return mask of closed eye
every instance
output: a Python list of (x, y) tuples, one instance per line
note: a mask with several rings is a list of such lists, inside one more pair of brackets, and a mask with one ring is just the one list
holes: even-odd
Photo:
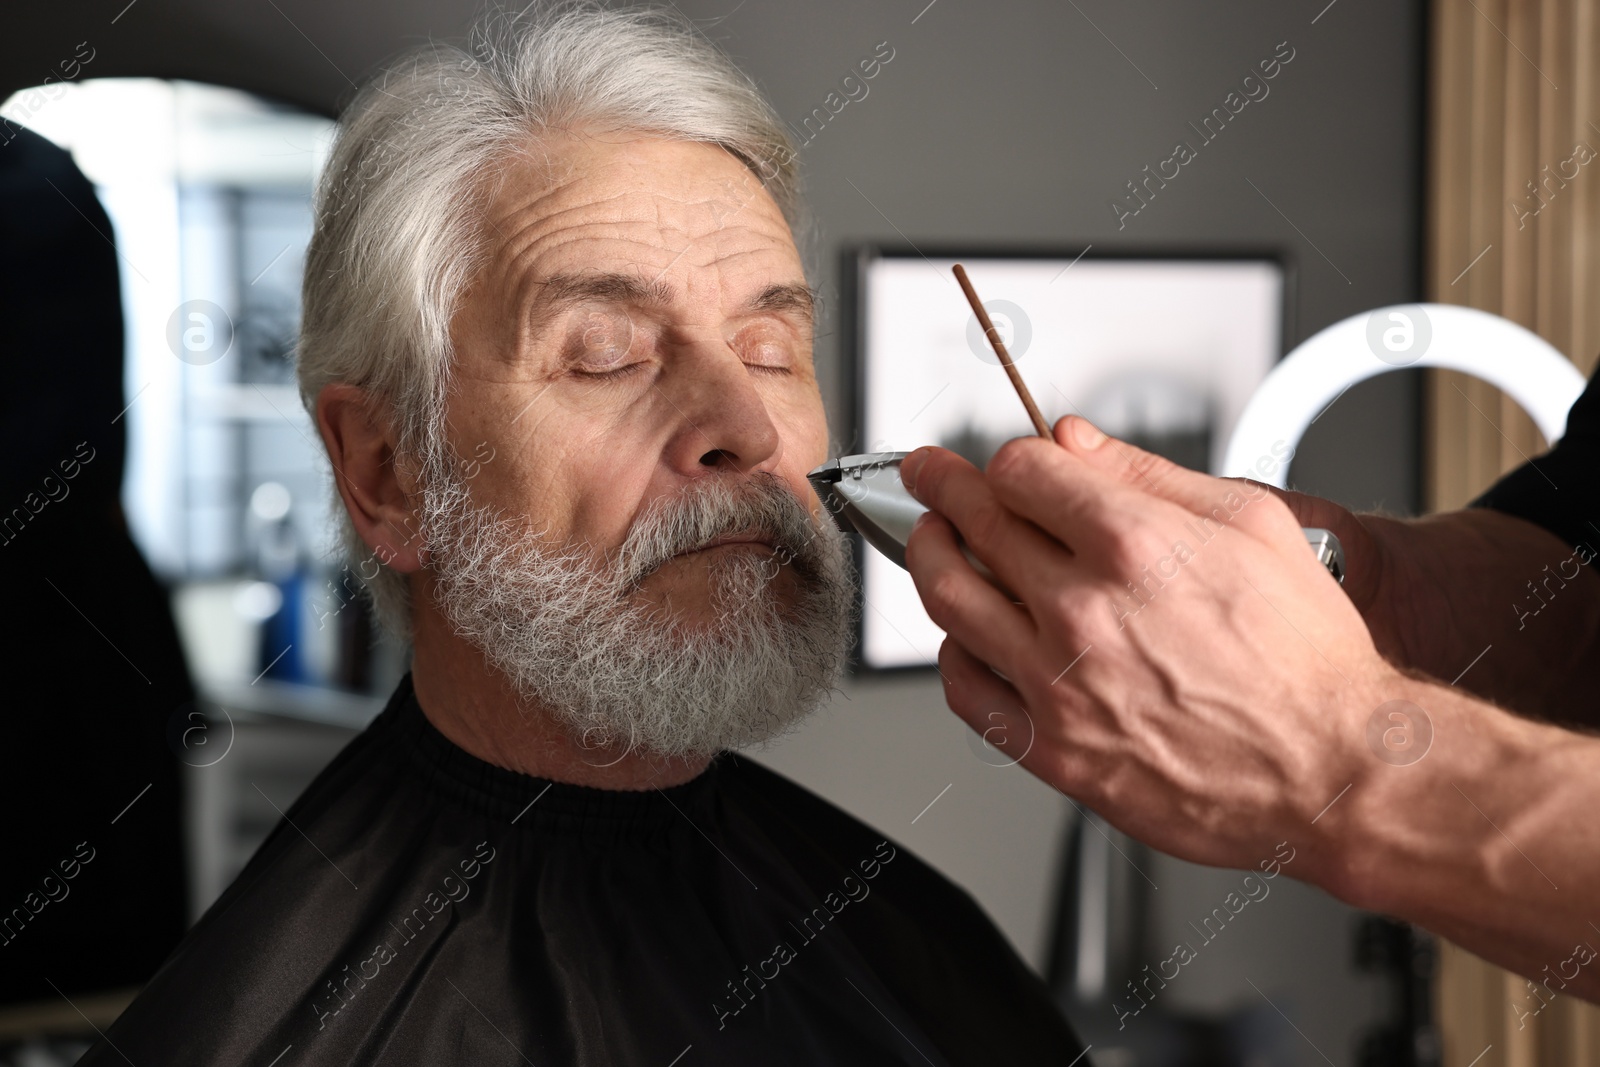
[(766, 321), (752, 324), (738, 331), (730, 343), (741, 360), (749, 369), (766, 373), (791, 374), (794, 370), (797, 358), (797, 345), (792, 330), (776, 322)]
[(604, 380), (619, 380), (636, 373), (649, 366), (649, 361), (637, 361), (609, 370), (591, 370), (580, 367), (574, 367), (574, 373), (584, 378)]
[(639, 360), (628, 361), (636, 342), (633, 319), (623, 311), (615, 308), (589, 307), (576, 314), (569, 330), (565, 356), (566, 362), (574, 372), (587, 377), (606, 378), (621, 377), (643, 365)]

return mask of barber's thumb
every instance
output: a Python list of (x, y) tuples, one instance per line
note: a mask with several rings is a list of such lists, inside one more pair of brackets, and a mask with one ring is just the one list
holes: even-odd
[(1122, 483), (1193, 509), (1206, 511), (1215, 503), (1216, 483), (1210, 476), (1184, 467), (1154, 453), (1146, 451), (1119, 439), (1109, 437), (1087, 420), (1077, 416), (1065, 416), (1056, 424), (1054, 436), (1058, 444), (1091, 466), (1118, 479)]
[(1168, 462), (1155, 454), (1146, 452), (1124, 441), (1112, 439), (1087, 419), (1080, 416), (1068, 415), (1059, 420), (1054, 429), (1055, 441), (1062, 447), (1093, 467), (1113, 475), (1130, 485), (1142, 485), (1146, 474)]
[(1070, 415), (1062, 418), (1056, 425), (1054, 435), (1058, 444), (1077, 454), (1085, 455), (1101, 448), (1108, 439), (1106, 434), (1085, 418)]

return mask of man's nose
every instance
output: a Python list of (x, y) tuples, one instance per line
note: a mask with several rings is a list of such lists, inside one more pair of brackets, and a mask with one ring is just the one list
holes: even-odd
[(710, 472), (747, 473), (773, 467), (781, 449), (781, 437), (747, 366), (719, 339), (695, 344), (692, 352), (680, 352), (676, 365), (658, 384), (670, 414), (681, 422), (668, 447), (666, 458), (673, 468), (687, 477), (698, 477)]

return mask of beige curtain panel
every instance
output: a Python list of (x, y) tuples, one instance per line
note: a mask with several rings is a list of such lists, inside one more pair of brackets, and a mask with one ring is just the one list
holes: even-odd
[[(1435, 0), (1432, 6), (1427, 299), (1490, 310), (1538, 332), (1588, 374), (1600, 348), (1600, 133), (1600, 0)], [(1481, 1067), (1574, 1067), (1600, 1063), (1600, 1009), (1527, 982), (1446, 943), (1439, 954), (1438, 1009), (1446, 1064)], [(1429, 510), (1455, 509), (1547, 445), (1524, 413), (1495, 389), (1457, 373), (1427, 372), (1424, 495)]]

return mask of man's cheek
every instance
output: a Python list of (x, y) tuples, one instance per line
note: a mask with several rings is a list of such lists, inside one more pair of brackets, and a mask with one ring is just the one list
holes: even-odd
[(486, 440), (496, 459), (481, 465), (479, 477), (471, 484), (471, 491), (498, 505), (522, 516), (540, 528), (550, 526), (549, 536), (560, 537), (579, 517), (578, 512), (591, 506), (597, 489), (602, 500), (614, 500), (629, 471), (638, 469), (634, 448), (610, 420), (591, 419), (561, 406), (550, 407), (535, 403), (522, 416), (503, 427), (483, 426), (477, 440)]
[(804, 476), (827, 459), (831, 458), (826, 413), (814, 384), (787, 390), (767, 398), (767, 411), (782, 440), (784, 458), (793, 460), (792, 466), (798, 471), (800, 485), (805, 486)]
[(670, 487), (653, 485), (662, 462), (659, 454), (601, 455), (598, 451), (588, 456), (573, 456), (562, 468), (563, 477), (546, 492), (558, 502), (549, 510), (558, 510), (565, 518), (565, 540), (587, 544), (602, 553), (612, 552), (624, 543), (637, 520), (656, 497), (672, 491)]

